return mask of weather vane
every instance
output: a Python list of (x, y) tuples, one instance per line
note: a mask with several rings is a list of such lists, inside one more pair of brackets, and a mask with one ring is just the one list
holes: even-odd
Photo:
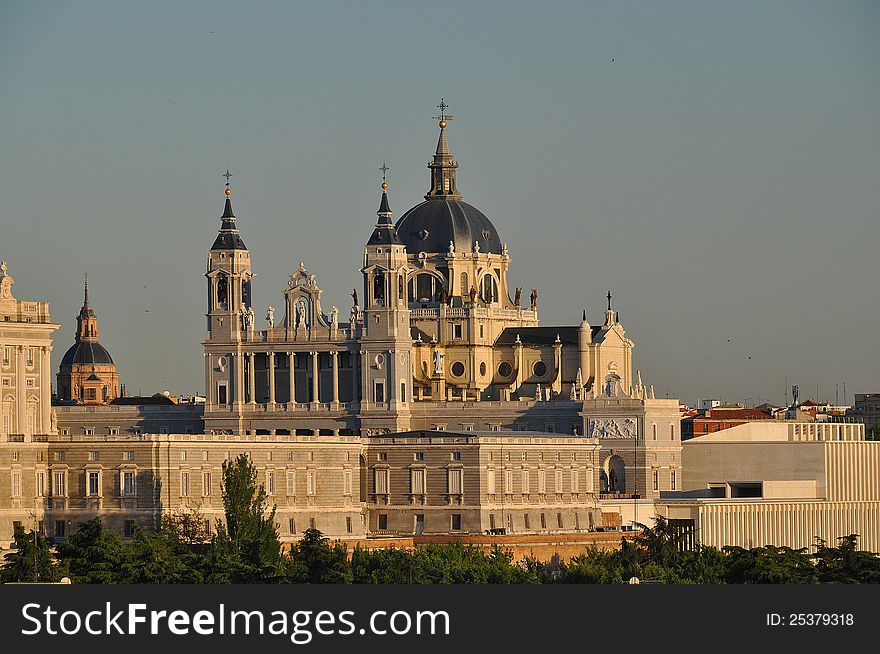
[(440, 116), (434, 116), (433, 118), (441, 121), (441, 127), (445, 127), (445, 122), (448, 120), (452, 120), (455, 116), (444, 113), (449, 106), (445, 101), (445, 99), (441, 97), (441, 102), (437, 106), (438, 109), (440, 109)]

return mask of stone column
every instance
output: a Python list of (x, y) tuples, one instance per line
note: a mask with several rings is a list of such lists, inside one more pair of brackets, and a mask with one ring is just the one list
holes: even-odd
[[(288, 354), (289, 380), (289, 403), (294, 406), (296, 402), (295, 389), (295, 353), (291, 351)], [(296, 408), (292, 406), (291, 409)]]
[(244, 353), (233, 353), (235, 378), (235, 404), (240, 406), (244, 401)]
[(26, 368), (26, 346), (18, 346), (16, 372), (16, 394), (17, 432), (23, 434), (27, 433), (27, 412), (25, 372)]
[(40, 376), (39, 382), (40, 386), (40, 397), (41, 419), (38, 431), (43, 434), (49, 434), (51, 431), (51, 383), (50, 360), (51, 346), (45, 346), (40, 348), (41, 361)]
[(353, 403), (360, 403), (360, 398), (358, 392), (358, 359), (354, 352), (350, 353), (351, 369), (351, 395)]
[(248, 355), (249, 362), (248, 381), (249, 403), (254, 404), (255, 402), (255, 353), (251, 351)]
[(269, 377), (268, 381), (269, 385), (269, 404), (274, 405), (276, 400), (275, 393), (275, 353), (271, 350), (268, 354), (268, 371)]
[(336, 405), (339, 401), (339, 381), (338, 358), (338, 353), (335, 349), (331, 351), (332, 373), (332, 402)]
[(319, 369), (319, 360), (317, 351), (312, 351), (310, 352), (312, 359), (312, 401), (316, 403), (320, 402), (319, 393), (320, 378)]
[(369, 370), (368, 351), (360, 351), (361, 359), (361, 400), (362, 404), (372, 402), (372, 389), (369, 382)]

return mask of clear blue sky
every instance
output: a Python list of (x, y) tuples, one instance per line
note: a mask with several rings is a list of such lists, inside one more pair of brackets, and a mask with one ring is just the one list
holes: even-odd
[(232, 168), (236, 214), (256, 272), (255, 305), (279, 304), (287, 277), (303, 259), (325, 290), (325, 304), (346, 308), (375, 216), (381, 161), (390, 162), (391, 204), (398, 217), (428, 190), (426, 163), (436, 142), (435, 105), (443, 95), (456, 117), (448, 132), (464, 197), (490, 217), (512, 253), (511, 285), (540, 289), (542, 324), (577, 324), (583, 307), (598, 323), (609, 288), (628, 334), (636, 341), (635, 364), (659, 395), (783, 401), (784, 381), (833, 401), (836, 383), (853, 392), (880, 391), (877, 349), (880, 171), (880, 5), (874, 2), (171, 2), (82, 2), (0, 2), (0, 257), (8, 258), (18, 298), (47, 299), (62, 328), (55, 337), (54, 365), (72, 341), (86, 270), (104, 338), (130, 392), (199, 392), (203, 387), (204, 266), (219, 223), (225, 167)]

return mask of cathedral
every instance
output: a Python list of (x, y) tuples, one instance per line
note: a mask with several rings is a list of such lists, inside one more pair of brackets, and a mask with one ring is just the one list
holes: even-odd
[(626, 335), (610, 300), (600, 324), (591, 325), (584, 310), (580, 324), (556, 327), (539, 325), (538, 292), (508, 286), (511, 252), (489, 217), (464, 200), (457, 181), (458, 164), (449, 148), (445, 104), (441, 106), (437, 146), (429, 166), (430, 178), (425, 200), (394, 221), (386, 184), (383, 180), (377, 219), (364, 246), (361, 289), (353, 289), (350, 308), (324, 307), (317, 276), (302, 263), (290, 276), (279, 303), (265, 310), (265, 327), (257, 326), (264, 314), (252, 306), (253, 261), (239, 231), (228, 180), (220, 230), (209, 253), (206, 276), (208, 288), (207, 335), (204, 345), (206, 404), (203, 423), (208, 433), (376, 435), (413, 429), (522, 430), (578, 433), (580, 402), (610, 383), (632, 392), (632, 342)]

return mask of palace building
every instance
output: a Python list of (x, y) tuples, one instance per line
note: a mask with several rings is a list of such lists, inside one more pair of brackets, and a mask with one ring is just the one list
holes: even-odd
[[(208, 253), (206, 332), (204, 341), (205, 405), (144, 405), (118, 400), (119, 377), (109, 353), (100, 345), (97, 319), (86, 290), (75, 342), (62, 361), (58, 376), (57, 425), (39, 425), (32, 438), (13, 425), (0, 446), (0, 541), (11, 537), (14, 524), (36, 518), (51, 537), (64, 538), (81, 521), (98, 514), (121, 533), (156, 524), (163, 513), (197, 508), (209, 519), (223, 517), (219, 488), (222, 462), (244, 452), (250, 456), (275, 506), (281, 539), (293, 540), (312, 525), (334, 538), (351, 539), (440, 534), (587, 534), (603, 527), (602, 498), (657, 498), (681, 484), (681, 446), (677, 400), (659, 399), (632, 369), (633, 341), (627, 336), (608, 295), (602, 318), (594, 326), (580, 307), (574, 325), (540, 325), (538, 289), (511, 288), (507, 281), (514, 254), (486, 214), (464, 201), (447, 135), (449, 119), (443, 103), (426, 199), (394, 221), (387, 184), (383, 181), (376, 219), (366, 225), (360, 280), (349, 302), (326, 303), (316, 275), (302, 263), (291, 273), (279, 302), (260, 311), (252, 304), (255, 264), (242, 236), (228, 176), (220, 228)], [(48, 388), (48, 368), (36, 384)]]

